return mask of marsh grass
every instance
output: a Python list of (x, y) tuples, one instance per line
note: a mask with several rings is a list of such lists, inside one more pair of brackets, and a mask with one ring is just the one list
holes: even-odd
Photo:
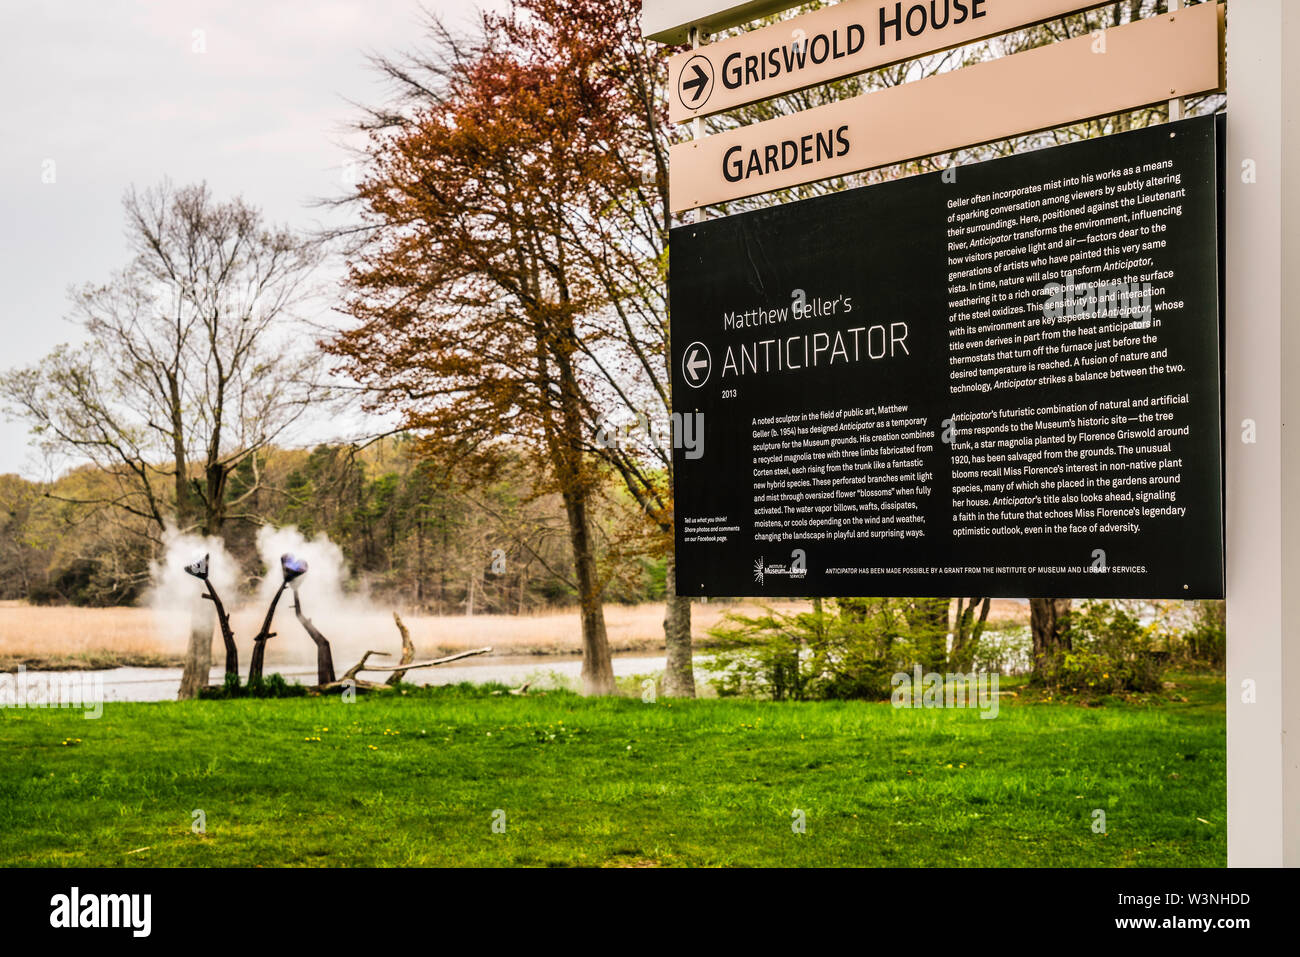
[[(188, 639), (188, 620), (183, 613), (160, 612), (145, 608), (93, 608), (34, 606), (19, 602), (0, 602), (0, 670), (14, 670), (20, 663), (30, 669), (180, 666)], [(421, 657), (436, 657), (490, 644), (502, 655), (556, 655), (581, 653), (579, 618), (576, 609), (518, 616), (424, 616), (401, 612)], [(367, 649), (401, 650), (390, 610), (377, 608), (318, 623), (332, 642), (336, 661), (353, 661)], [(663, 605), (646, 604), (634, 606), (607, 605), (606, 616), (611, 651), (616, 654), (663, 651)], [(315, 647), (288, 613), (276, 618), (279, 635), (268, 646), (267, 663), (274, 667), (315, 666)], [(749, 603), (695, 603), (692, 618), (694, 638), (701, 648), (709, 645), (708, 629), (714, 628), (728, 611), (754, 615), (759, 607)], [(232, 622), (244, 662), (249, 656), (252, 635), (259, 629), (264, 608), (248, 606), (233, 613)], [(1013, 622), (1028, 615), (1023, 606), (1008, 601), (995, 605), (994, 619)], [(808, 602), (774, 602), (774, 608), (806, 610)], [(214, 641), (214, 662), (220, 663), (221, 641)]]

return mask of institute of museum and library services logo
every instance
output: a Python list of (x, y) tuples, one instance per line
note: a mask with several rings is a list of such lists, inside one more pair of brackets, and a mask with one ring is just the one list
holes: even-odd
[(755, 582), (760, 586), (764, 585), (766, 576), (770, 575), (781, 576), (787, 576), (794, 579), (801, 579), (807, 576), (807, 565), (806, 554), (803, 549), (794, 549), (791, 554), (791, 561), (786, 565), (766, 563), (765, 558), (761, 556), (754, 562), (753, 570)]

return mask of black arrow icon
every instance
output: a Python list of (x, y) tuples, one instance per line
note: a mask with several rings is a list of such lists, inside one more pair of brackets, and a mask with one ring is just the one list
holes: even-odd
[(682, 89), (688, 91), (694, 89), (695, 92), (690, 102), (693, 104), (699, 100), (709, 82), (709, 77), (698, 63), (691, 63), (690, 68), (694, 71), (694, 76), (689, 80), (681, 83)]

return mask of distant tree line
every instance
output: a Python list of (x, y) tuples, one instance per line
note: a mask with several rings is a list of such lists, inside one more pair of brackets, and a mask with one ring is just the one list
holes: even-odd
[[(517, 614), (575, 604), (572, 563), (560, 497), (533, 482), (523, 469), (508, 464), (490, 481), (472, 483), (420, 456), (417, 441), (391, 437), (362, 448), (333, 444), (306, 450), (264, 449), (232, 471), (225, 495), (244, 500), (240, 515), (224, 522), (222, 540), (241, 568), (242, 590), (251, 594), (266, 571), (256, 549), (261, 526), (296, 526), (308, 539), (324, 533), (342, 549), (350, 574), (349, 585), (392, 605), (433, 614)], [(47, 484), (11, 475), (0, 475), (0, 599), (97, 606), (132, 604), (146, 592), (151, 562), (160, 559), (162, 544), (146, 520), (96, 501), (117, 479), (94, 466), (82, 466)], [(630, 505), (609, 482), (607, 492), (597, 508), (597, 553), (608, 600), (618, 602), (663, 600), (664, 560), (641, 554), (624, 539)]]

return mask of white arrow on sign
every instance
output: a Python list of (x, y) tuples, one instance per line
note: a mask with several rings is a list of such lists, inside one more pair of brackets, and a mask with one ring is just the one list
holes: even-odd
[(708, 379), (711, 368), (711, 358), (708, 348), (701, 342), (697, 341), (688, 346), (683, 357), (683, 369), (687, 384), (695, 388), (701, 387)]

